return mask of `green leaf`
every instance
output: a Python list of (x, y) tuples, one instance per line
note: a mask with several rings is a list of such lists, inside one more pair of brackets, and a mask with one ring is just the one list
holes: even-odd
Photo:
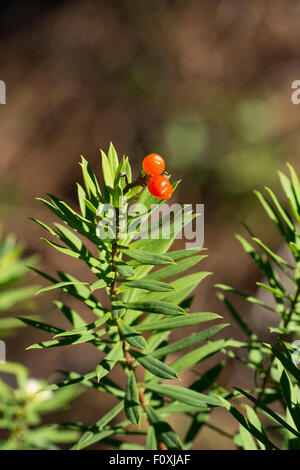
[(296, 197), (297, 199), (298, 205), (300, 205), (300, 184), (298, 176), (295, 171), (293, 167), (293, 166), (288, 163), (287, 164), (287, 165), (289, 169), (291, 177), (293, 189)]
[(80, 384), (81, 383), (87, 385), (89, 385), (90, 378), (91, 379), (96, 377), (96, 373), (97, 372), (93, 371), (82, 375), (75, 373), (72, 378), (63, 381), (56, 384), (53, 384), (46, 387), (42, 390), (54, 390), (52, 391), (58, 390), (64, 387), (76, 384)]
[(135, 272), (135, 271), (131, 266), (124, 264), (126, 263), (117, 262), (116, 265), (116, 269), (119, 275), (126, 278), (129, 277), (134, 276)]
[(77, 184), (77, 188), (78, 200), (82, 216), (85, 218), (86, 218), (86, 209), (85, 205), (84, 200), (86, 197), (86, 193), (82, 186), (78, 183)]
[(130, 248), (132, 249), (129, 249), (124, 247), (121, 248), (121, 252), (123, 248), (125, 254), (132, 259), (144, 265), (161, 265), (170, 264), (174, 263), (174, 261), (166, 255), (158, 254), (146, 251)]
[(182, 414), (193, 413), (201, 411), (209, 411), (209, 409), (206, 404), (201, 407), (201, 408), (190, 405), (177, 401), (173, 401), (163, 406), (162, 408), (156, 409), (159, 413), (165, 416), (167, 416), (171, 414)]
[[(255, 427), (264, 435), (266, 440), (267, 440), (267, 437), (260, 421), (254, 409), (246, 404), (244, 405), (247, 413), (248, 421)], [(259, 440), (258, 439), (258, 443), (261, 449), (264, 450), (266, 449), (265, 445)]]
[(136, 288), (141, 289), (158, 292), (163, 292), (174, 291), (174, 287), (166, 283), (158, 281), (145, 279), (139, 279), (141, 280), (122, 281), (122, 285), (125, 285), (131, 288)]
[(171, 364), (174, 369), (178, 372), (182, 371), (191, 367), (200, 362), (205, 358), (219, 351), (223, 348), (226, 343), (226, 340), (222, 339), (220, 340), (212, 341), (202, 346), (195, 350), (193, 350), (183, 356)]
[(205, 405), (216, 406), (220, 406), (220, 401), (216, 398), (210, 395), (206, 395), (192, 390), (181, 387), (169, 385), (162, 385), (154, 383), (149, 382), (142, 385), (147, 389), (157, 393), (163, 396), (166, 396), (192, 406), (203, 408)]
[(275, 347), (271, 347), (272, 352), (275, 357), (279, 360), (286, 370), (290, 372), (294, 377), (297, 381), (299, 384), (300, 382), (300, 371), (298, 368), (289, 357), (287, 357), (276, 348)]
[(85, 322), (77, 312), (69, 307), (67, 305), (60, 301), (54, 301), (54, 303), (61, 311), (65, 317), (71, 324), (74, 328), (80, 328), (86, 324)]
[(56, 334), (63, 333), (64, 331), (63, 329), (55, 327), (56, 326), (51, 325), (38, 321), (33, 320), (29, 318), (22, 317), (18, 317), (18, 321), (19, 320), (25, 324), (30, 326), (41, 330), (44, 331)]
[(126, 303), (126, 309), (137, 310), (143, 312), (166, 315), (185, 315), (186, 313), (181, 307), (171, 304), (167, 302), (161, 302), (163, 301), (157, 302), (146, 301), (142, 302), (135, 302), (131, 303), (131, 302)]
[(112, 310), (112, 319), (114, 320), (116, 320), (125, 314), (125, 309), (124, 305), (121, 301), (117, 299), (113, 299), (111, 302)]
[(147, 279), (156, 280), (161, 280), (179, 274), (193, 266), (198, 263), (203, 259), (207, 257), (205, 256), (193, 256), (179, 261), (176, 265), (172, 265), (162, 268), (161, 268), (154, 272), (147, 275)]
[(82, 161), (81, 161), (80, 165), (82, 169), (83, 177), (85, 185), (89, 198), (93, 198), (94, 202), (96, 199), (96, 201), (100, 199), (99, 197), (101, 194), (100, 188), (96, 177), (89, 165), (86, 159), (82, 156), (81, 157)]
[[(110, 394), (122, 400), (125, 396), (125, 392), (117, 385), (110, 379), (107, 376), (102, 378), (100, 383), (96, 382), (92, 379), (96, 376), (96, 372), (90, 373), (90, 377), (85, 377), (84, 381), (84, 385), (90, 388), (93, 388)], [(82, 377), (81, 375), (73, 371), (60, 371), (67, 377), (71, 380), (75, 379), (75, 380), (79, 379), (79, 381)]]
[(108, 313), (101, 318), (93, 322), (82, 327), (67, 331), (64, 331), (56, 334), (54, 337), (55, 338), (59, 337), (63, 337), (75, 335), (83, 335), (91, 332), (89, 331), (94, 329), (98, 327), (105, 323), (111, 316), (111, 315), (112, 314)]
[(168, 330), (178, 328), (190, 326), (204, 322), (209, 321), (216, 319), (221, 318), (220, 316), (214, 313), (204, 312), (196, 313), (178, 316), (171, 318), (167, 318), (160, 320), (156, 322), (154, 321), (149, 324), (148, 323), (144, 324), (144, 321), (135, 327), (136, 331)]
[(113, 175), (111, 167), (107, 157), (105, 153), (101, 150), (102, 160), (102, 165), (104, 181), (107, 187), (112, 188), (113, 188), (114, 184), (114, 175)]
[(285, 266), (291, 267), (292, 268), (284, 259), (275, 253), (270, 249), (259, 239), (255, 237), (252, 237), (253, 241), (259, 245), (270, 257), (275, 263), (279, 265), (282, 264)]
[(108, 374), (120, 359), (123, 355), (122, 343), (121, 341), (116, 344), (96, 368), (96, 372), (98, 381), (99, 382), (101, 378)]
[(252, 437), (251, 433), (247, 430), (241, 425), (240, 424), (239, 430), (239, 434), (242, 446), (244, 450), (257, 450), (257, 447), (253, 438)]
[(147, 300), (152, 300), (150, 301), (159, 300), (165, 300), (169, 302), (177, 305), (181, 303), (199, 284), (203, 280), (209, 275), (213, 274), (209, 272), (200, 272), (187, 275), (173, 281), (173, 282), (169, 285), (173, 287), (174, 291), (163, 294), (154, 292), (147, 296)]
[(265, 434), (254, 422), (248, 421), (246, 417), (239, 412), (231, 403), (223, 398), (224, 397), (219, 396), (219, 399), (221, 402), (237, 421), (248, 431), (257, 439), (264, 444), (267, 450), (279, 450), (279, 448), (268, 439)]
[(125, 411), (126, 415), (131, 422), (136, 425), (140, 427), (141, 412), (139, 402), (139, 394), (137, 385), (135, 377), (133, 371), (129, 371), (127, 377), (126, 387), (125, 400)]
[[(281, 220), (278, 216), (276, 212), (268, 201), (264, 197), (259, 191), (254, 191), (255, 194), (271, 220), (275, 223), (282, 234), (286, 239), (289, 239), (289, 236)], [(287, 223), (290, 229), (294, 227), (293, 226), (288, 215), (282, 208), (278, 200), (273, 192), (269, 188), (265, 188), (271, 197), (281, 215)]]
[[(104, 438), (101, 432), (106, 425), (113, 419), (123, 410), (124, 406), (124, 402), (120, 400), (120, 402), (101, 418), (96, 424), (92, 426), (92, 430), (84, 433), (78, 442), (73, 449), (76, 450), (80, 450)], [(106, 435), (114, 434), (114, 429), (111, 433)]]
[(276, 421), (293, 434), (298, 438), (300, 438), (300, 433), (286, 422), (285, 420), (281, 418), (281, 416), (265, 405), (259, 400), (258, 400), (254, 397), (253, 397), (245, 391), (242, 390), (237, 387), (235, 387), (239, 392), (255, 404), (269, 415)]
[(168, 252), (168, 256), (174, 260), (183, 259), (194, 255), (202, 251), (206, 250), (206, 248), (197, 248), (195, 249), (186, 249), (171, 251)]
[(39, 225), (45, 230), (53, 236), (58, 237), (58, 235), (54, 229), (53, 229), (43, 222), (39, 220), (34, 218), (30, 218), (30, 219)]
[(150, 372), (156, 376), (166, 379), (179, 379), (178, 374), (170, 367), (164, 363), (153, 357), (152, 356), (139, 353), (136, 351), (131, 351), (131, 353), (142, 366)]
[(259, 305), (270, 311), (275, 312), (275, 309), (272, 307), (267, 305), (262, 301), (261, 300), (242, 292), (227, 285), (223, 284), (216, 284), (215, 287), (219, 288), (226, 291), (234, 293), (242, 297), (249, 302), (255, 304)]
[(35, 294), (36, 295), (40, 294), (44, 292), (72, 285), (88, 285), (88, 283), (86, 282), (74, 282), (69, 281), (65, 282), (61, 282), (57, 283), (54, 285), (48, 286), (44, 288), (38, 290)]
[[(294, 239), (294, 235), (295, 229), (294, 225), (289, 213), (281, 206), (276, 196), (270, 188), (266, 187), (265, 188), (267, 192), (268, 192), (276, 207), (283, 220), (284, 220), (289, 230), (289, 234), (288, 239)], [(284, 233), (282, 235), (286, 236)]]
[(149, 426), (146, 439), (146, 450), (157, 450), (157, 443), (156, 438), (155, 431), (153, 426)]
[(147, 349), (147, 344), (143, 336), (141, 335), (120, 318), (117, 321), (121, 334), (126, 341), (132, 346), (143, 350)]
[(275, 288), (273, 288), (261, 282), (256, 282), (256, 286), (257, 285), (261, 287), (269, 292), (271, 292), (276, 297), (283, 297), (288, 298), (289, 296), (287, 292), (280, 291), (279, 289)]
[(104, 278), (96, 281), (92, 284), (91, 283), (90, 288), (91, 292), (95, 292), (93, 291), (106, 287), (108, 284)]
[(73, 250), (77, 252), (78, 252), (79, 256), (83, 259), (90, 257), (92, 257), (92, 254), (84, 244), (81, 239), (65, 226), (59, 223), (54, 223), (55, 226), (58, 230), (60, 239)]
[(293, 188), (289, 179), (285, 174), (279, 171), (278, 173), (281, 185), (289, 201), (290, 206), (297, 221), (299, 222), (300, 218), (298, 211), (298, 202), (296, 198), (294, 193)]
[(108, 161), (110, 165), (111, 171), (113, 175), (114, 179), (118, 168), (119, 164), (117, 153), (111, 141), (110, 144), (108, 152)]
[(153, 426), (156, 434), (160, 439), (167, 447), (170, 450), (182, 450), (182, 444), (179, 438), (167, 422), (165, 422), (162, 418), (154, 409), (147, 405), (146, 411), (148, 418), (150, 422)]
[(193, 333), (192, 335), (186, 337), (155, 350), (152, 354), (152, 356), (157, 357), (163, 357), (168, 354), (172, 354), (178, 352), (194, 345), (209, 338), (220, 331), (225, 327), (230, 324), (219, 324), (221, 325), (216, 325), (207, 329), (197, 333)]
[(62, 253), (68, 256), (78, 259), (80, 258), (80, 254), (76, 251), (70, 249), (58, 244), (51, 241), (45, 238), (42, 238), (43, 242), (44, 241), (57, 250)]

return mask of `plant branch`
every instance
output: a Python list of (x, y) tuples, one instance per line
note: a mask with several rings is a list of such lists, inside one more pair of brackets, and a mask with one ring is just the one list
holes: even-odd
[[(290, 306), (290, 308), (286, 317), (284, 321), (283, 327), (285, 330), (288, 326), (290, 322), (300, 294), (300, 283), (298, 283), (298, 286)], [(274, 359), (276, 355), (272, 354), (270, 360), (270, 362), (263, 381), (261, 389), (261, 392), (259, 393), (258, 400), (260, 400), (264, 397), (265, 393), (265, 390), (270, 377), (270, 374)], [(285, 334), (278, 336), (275, 345), (276, 349), (279, 345), (281, 339), (285, 337)]]
[[(118, 254), (119, 227), (119, 210), (120, 209), (116, 208), (116, 237), (114, 243), (113, 241), (111, 256), (112, 259), (111, 264), (112, 271), (115, 273), (114, 278), (110, 286), (110, 290), (109, 294), (111, 302), (116, 296), (117, 285), (118, 279), (118, 275), (116, 267), (116, 258)], [(134, 360), (130, 354), (127, 348), (127, 341), (123, 338), (119, 328), (116, 321), (119, 334), (123, 341), (123, 350), (125, 361), (126, 366), (128, 370), (132, 371), (135, 376), (136, 381), (138, 383), (135, 372), (134, 365)], [(144, 411), (147, 404), (143, 389), (139, 384), (138, 387), (138, 392), (141, 405)], [(136, 182), (145, 177), (141, 176), (134, 182), (127, 185), (124, 191), (124, 193), (133, 187), (142, 184)], [(157, 435), (156, 436), (159, 450), (167, 450), (166, 445), (161, 441)], [(148, 424), (150, 427), (150, 423), (147, 417)]]

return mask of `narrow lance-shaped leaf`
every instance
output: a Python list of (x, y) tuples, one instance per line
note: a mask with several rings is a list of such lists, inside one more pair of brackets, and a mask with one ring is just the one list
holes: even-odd
[(178, 261), (176, 265), (171, 265), (158, 269), (158, 270), (147, 275), (147, 279), (156, 280), (162, 280), (175, 275), (179, 274), (200, 262), (203, 259), (207, 257), (204, 254), (203, 256), (199, 255), (200, 256), (194, 256), (183, 259)]
[[(289, 237), (288, 233), (285, 228), (281, 220), (272, 206), (264, 197), (259, 191), (254, 191), (254, 193), (257, 197), (267, 214), (270, 218), (277, 226), (280, 231), (285, 238), (288, 239)], [(290, 228), (289, 220), (286, 216), (277, 199), (273, 192), (268, 188), (265, 189), (269, 192), (269, 193), (278, 210), (279, 210), (281, 214), (288, 223), (288, 224)]]
[(156, 438), (155, 431), (153, 426), (149, 426), (146, 439), (146, 450), (157, 450), (157, 443)]
[(144, 383), (143, 386), (147, 389), (157, 393), (163, 396), (167, 396), (173, 399), (187, 404), (193, 406), (197, 406), (202, 407), (207, 405), (216, 406), (221, 406), (220, 401), (216, 398), (210, 395), (206, 395), (192, 390), (181, 387), (169, 385), (163, 385), (152, 383)]
[(212, 327), (197, 333), (191, 335), (169, 344), (153, 351), (152, 354), (155, 357), (162, 357), (168, 354), (172, 354), (178, 352), (194, 345), (209, 338), (218, 332), (225, 327), (230, 324), (219, 324), (221, 325), (216, 325)]
[(134, 276), (135, 272), (135, 271), (132, 267), (121, 262), (117, 262), (116, 265), (116, 269), (119, 275), (126, 278)]
[(123, 354), (122, 346), (122, 342), (118, 342), (106, 356), (100, 363), (96, 368), (96, 372), (98, 381), (103, 377), (109, 373), (118, 361), (119, 361)]
[(226, 344), (226, 340), (221, 339), (207, 343), (195, 350), (189, 352), (172, 363), (172, 367), (178, 372), (182, 371), (191, 367), (200, 362), (205, 358), (221, 350)]
[(117, 321), (121, 334), (126, 341), (132, 346), (143, 350), (147, 349), (147, 345), (146, 341), (143, 336), (136, 331), (120, 318)]
[(183, 315), (187, 313), (180, 307), (163, 301), (157, 302), (146, 301), (142, 302), (128, 302), (125, 307), (132, 310), (137, 310), (143, 312), (166, 315)]
[(38, 321), (28, 318), (22, 317), (18, 317), (19, 320), (25, 324), (41, 330), (44, 331), (56, 334), (63, 333), (64, 331), (63, 329), (56, 327), (52, 325), (47, 324), (43, 322)]
[(243, 395), (258, 406), (260, 408), (268, 414), (276, 421), (280, 424), (286, 429), (288, 430), (298, 438), (300, 438), (300, 433), (295, 429), (291, 426), (277, 413), (276, 413), (270, 408), (265, 405), (259, 400), (252, 396), (246, 392), (236, 387), (236, 391), (237, 390)]
[(82, 161), (81, 161), (80, 165), (82, 169), (83, 177), (85, 185), (89, 198), (90, 198), (94, 201), (100, 200), (101, 193), (99, 185), (96, 177), (94, 173), (88, 163), (86, 159), (82, 156), (81, 157)]
[(151, 356), (150, 355), (142, 354), (132, 350), (131, 355), (146, 369), (154, 375), (166, 379), (179, 379), (179, 377), (175, 370), (174, 370), (166, 364)]
[(125, 400), (125, 411), (126, 415), (130, 421), (134, 424), (138, 426), (140, 425), (141, 413), (139, 402), (139, 394), (137, 385), (135, 377), (133, 371), (129, 371), (127, 377), (126, 387)]
[(76, 285), (88, 285), (88, 283), (86, 282), (72, 282), (67, 281), (65, 282), (60, 282), (55, 284), (38, 290), (35, 294), (36, 295), (40, 294), (47, 291), (53, 290), (58, 288), (62, 288), (67, 286)]
[(167, 422), (163, 420), (161, 416), (151, 407), (147, 405), (146, 411), (148, 418), (150, 422), (153, 426), (156, 434), (162, 442), (166, 445), (169, 450), (182, 450), (182, 444), (179, 438)]
[(288, 177), (283, 173), (279, 171), (278, 173), (281, 185), (288, 199), (291, 208), (295, 217), (298, 222), (300, 221), (300, 216), (298, 212), (298, 202), (295, 196), (295, 194), (291, 183)]
[[(171, 264), (175, 262), (172, 259), (165, 255), (158, 254), (146, 251), (134, 249), (133, 248), (129, 249), (127, 247), (124, 251), (124, 247), (123, 249), (125, 254), (129, 257), (141, 264), (146, 265), (158, 265)], [(121, 250), (122, 252), (122, 247)]]
[(111, 141), (110, 144), (108, 152), (108, 161), (110, 165), (111, 171), (113, 175), (114, 178), (118, 168), (119, 164), (117, 153)]
[(239, 437), (244, 451), (245, 450), (257, 450), (257, 447), (253, 438), (252, 437), (251, 433), (247, 430), (246, 431), (245, 427), (240, 424), (239, 429)]
[(112, 171), (112, 170), (107, 157), (105, 153), (101, 150), (102, 160), (102, 165), (104, 181), (107, 187), (113, 188), (114, 181), (114, 177)]
[(184, 327), (190, 326), (204, 322), (213, 320), (221, 318), (218, 314), (207, 312), (199, 312), (201, 313), (196, 313), (184, 315), (168, 318), (163, 319), (156, 322), (154, 321), (149, 324), (142, 322), (135, 327), (136, 331), (151, 331), (155, 330), (158, 331), (163, 330), (167, 330)]
[(82, 335), (90, 333), (93, 329), (98, 327), (105, 323), (111, 316), (111, 315), (112, 314), (108, 313), (101, 318), (100, 318), (94, 322), (91, 323), (84, 326), (85, 327), (78, 328), (71, 330), (58, 333), (54, 336), (54, 338), (59, 337), (64, 337), (78, 334)]
[(174, 291), (174, 287), (166, 283), (158, 281), (145, 279), (139, 279), (141, 280), (122, 281), (122, 285), (124, 285), (131, 288), (136, 288), (141, 289), (158, 292), (163, 292)]
[(199, 284), (201, 282), (208, 276), (213, 273), (207, 272), (197, 272), (177, 279), (170, 284), (173, 288), (173, 292), (169, 292), (163, 293), (153, 292), (147, 296), (147, 300), (150, 301), (163, 300), (176, 305), (179, 305)]
[(257, 439), (264, 444), (267, 450), (280, 450), (277, 446), (271, 442), (256, 424), (250, 421), (248, 421), (246, 417), (242, 414), (227, 400), (220, 396), (219, 399), (221, 402), (237, 421), (248, 431)]
[[(96, 424), (92, 426), (93, 430), (85, 432), (73, 449), (76, 450), (80, 450), (100, 440), (102, 436), (100, 434), (104, 427), (121, 412), (124, 406), (124, 402), (121, 401), (100, 419)], [(95, 431), (96, 428), (96, 433)]]

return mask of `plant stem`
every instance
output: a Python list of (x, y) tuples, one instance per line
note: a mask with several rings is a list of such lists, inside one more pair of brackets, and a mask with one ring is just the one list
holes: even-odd
[[(116, 258), (118, 254), (119, 227), (119, 216), (120, 212), (118, 208), (116, 208), (116, 237), (114, 242), (112, 246), (112, 250), (111, 254), (112, 260), (111, 264), (112, 270), (115, 273), (114, 278), (110, 286), (110, 291), (109, 295), (111, 300), (116, 298), (116, 294), (118, 278), (118, 275), (116, 267)], [(123, 338), (119, 328), (116, 321), (116, 326), (117, 326), (120, 337), (123, 341), (123, 350), (126, 366), (128, 370), (132, 371), (134, 375), (137, 382), (138, 383), (135, 372), (134, 365), (134, 360), (130, 354), (127, 348), (127, 341)], [(144, 393), (143, 389), (138, 384), (138, 392), (141, 405), (144, 411), (147, 405), (147, 402)], [(134, 182), (127, 185), (124, 191), (124, 193), (133, 187), (141, 184), (141, 182), (137, 183), (141, 179), (146, 177), (141, 176)], [(156, 434), (157, 443), (160, 450), (167, 450), (166, 446), (159, 438)], [(147, 417), (148, 425), (150, 426), (149, 421)]]
[(127, 184), (124, 189), (123, 192), (123, 194), (125, 194), (131, 189), (137, 186), (145, 186), (147, 183), (149, 178), (148, 175), (143, 176), (141, 172), (140, 174), (137, 178), (137, 179), (132, 182)]

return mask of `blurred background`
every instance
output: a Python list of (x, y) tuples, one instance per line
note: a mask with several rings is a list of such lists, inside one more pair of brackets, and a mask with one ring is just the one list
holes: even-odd
[[(38, 254), (41, 269), (49, 273), (62, 269), (82, 278), (81, 265), (57, 253), (39, 239), (44, 234), (28, 217), (35, 217), (49, 223), (54, 218), (34, 198), (50, 191), (76, 207), (76, 182), (81, 178), (79, 165), (80, 153), (86, 157), (96, 173), (100, 174), (100, 148), (106, 149), (112, 140), (120, 156), (128, 154), (136, 175), (140, 170), (143, 157), (150, 152), (156, 152), (166, 157), (168, 170), (174, 179), (183, 179), (175, 198), (179, 203), (205, 203), (205, 242), (209, 255), (200, 268), (215, 273), (198, 287), (192, 311), (213, 311), (228, 317), (223, 305), (217, 300), (214, 284), (224, 282), (244, 291), (255, 292), (258, 274), (251, 260), (245, 255), (234, 237), (235, 232), (243, 232), (242, 220), (275, 250), (280, 250), (275, 229), (268, 223), (252, 191), (267, 186), (278, 187), (276, 169), (284, 170), (287, 160), (299, 171), (300, 123), (300, 107), (291, 103), (291, 83), (300, 77), (299, 37), (300, 5), (296, 0), (209, 0), (147, 0), (118, 0), (107, 2), (100, 0), (9, 2), (8, 1), (0, 16), (0, 79), (6, 82), (7, 105), (0, 105), (0, 218), (5, 233), (14, 232), (26, 248), (27, 254)], [(10, 361), (19, 361), (29, 367), (33, 377), (62, 379), (55, 369), (74, 369), (79, 372), (90, 371), (95, 361), (94, 350), (86, 345), (49, 350), (24, 352), (25, 347), (41, 339), (42, 332), (27, 328), (7, 340), (7, 356)], [(56, 420), (94, 423), (111, 405), (100, 392), (90, 391), (77, 399), (72, 408), (59, 414)], [(220, 380), (225, 387), (244, 386), (252, 381), (252, 373), (229, 363)], [(46, 322), (59, 324), (62, 320), (52, 303), (54, 297), (50, 293), (37, 298), (35, 310)], [(231, 441), (205, 429), (193, 446), (198, 449), (231, 448)], [(243, 315), (251, 316), (251, 323), (268, 339), (267, 325), (271, 320), (243, 304)], [(235, 425), (219, 410), (212, 418), (231, 433)], [(226, 335), (242, 338), (235, 326), (227, 328)], [(215, 360), (205, 362), (206, 367)]]

